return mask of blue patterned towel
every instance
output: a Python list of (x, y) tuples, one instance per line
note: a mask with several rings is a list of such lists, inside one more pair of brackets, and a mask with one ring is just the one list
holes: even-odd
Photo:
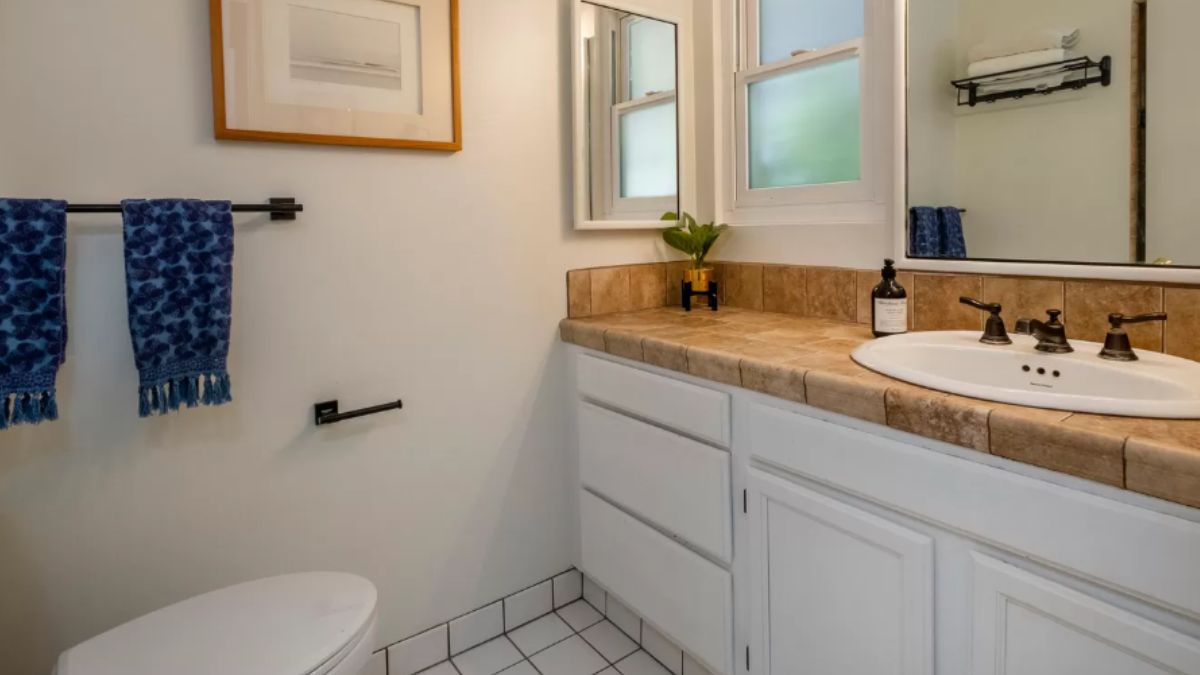
[(919, 206), (910, 208), (909, 245), (909, 255), (915, 258), (934, 258), (941, 257), (942, 247), (941, 227), (937, 209), (930, 207)]
[(123, 202), (126, 277), (129, 323), (140, 380), (138, 413), (143, 417), (178, 410), (180, 406), (219, 405), (231, 401), (229, 377), (226, 368), (230, 332), (233, 241), (233, 227), (230, 203), (192, 200), (128, 200)]
[(941, 254), (937, 257), (952, 259), (965, 259), (967, 255), (961, 212), (957, 207), (942, 207), (938, 209), (941, 228)]
[(66, 201), (0, 199), (0, 430), (21, 423), (33, 424), (58, 418), (56, 398), (56, 379), (58, 368), (64, 362), (67, 337), (65, 299)]

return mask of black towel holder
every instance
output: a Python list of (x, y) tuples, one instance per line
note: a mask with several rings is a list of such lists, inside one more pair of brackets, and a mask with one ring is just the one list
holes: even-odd
[[(952, 85), (957, 89), (957, 105), (974, 107), (980, 103), (991, 103), (1002, 100), (1017, 99), (1037, 95), (1046, 95), (1065, 90), (1079, 90), (1096, 83), (1106, 88), (1112, 84), (1112, 57), (1106, 56), (1097, 61), (1084, 57), (1071, 58), (1063, 61), (1015, 69), (982, 76), (971, 77), (952, 81)], [(997, 79), (1023, 75), (1055, 75), (1064, 73), (1069, 74), (1080, 73), (1081, 77), (1067, 80), (1057, 86), (1042, 89), (1030, 88), (1022, 88), (983, 94), (979, 93), (979, 87), (991, 84), (997, 84)]]
[[(295, 198), (271, 198), (266, 204), (231, 204), (231, 211), (237, 213), (269, 213), (272, 221), (296, 220), (296, 214), (304, 212), (304, 205), (296, 202)], [(81, 214), (116, 213), (122, 213), (122, 204), (74, 204), (68, 203), (67, 212)]]
[(352, 419), (381, 413), (396, 410), (402, 410), (404, 401), (399, 400), (371, 407), (340, 413), (338, 399), (314, 404), (314, 419), (317, 426), (333, 424)]

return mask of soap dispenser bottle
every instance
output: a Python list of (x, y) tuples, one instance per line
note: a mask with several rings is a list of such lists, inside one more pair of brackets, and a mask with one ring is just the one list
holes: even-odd
[(908, 332), (908, 305), (907, 292), (896, 280), (897, 273), (892, 259), (886, 259), (881, 281), (872, 291), (872, 329), (875, 337), (884, 337)]

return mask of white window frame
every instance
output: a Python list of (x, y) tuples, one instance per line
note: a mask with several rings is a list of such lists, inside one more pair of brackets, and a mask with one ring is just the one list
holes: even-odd
[[(759, 0), (720, 0), (714, 4), (714, 70), (719, 75), (715, 93), (715, 125), (717, 133), (714, 155), (718, 185), (715, 198), (718, 217), (734, 225), (835, 224), (861, 224), (886, 225), (890, 220), (889, 200), (891, 196), (893, 95), (894, 74), (890, 57), (893, 53), (893, 0), (861, 0), (864, 4), (864, 37), (817, 50), (800, 52), (787, 59), (767, 64), (759, 63), (758, 14)], [(860, 63), (861, 116), (860, 179), (856, 181), (791, 187), (750, 189), (747, 111), (749, 85), (796, 70), (857, 57)]]

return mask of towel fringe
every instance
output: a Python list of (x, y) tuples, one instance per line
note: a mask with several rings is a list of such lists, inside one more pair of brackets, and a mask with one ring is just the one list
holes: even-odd
[(40, 392), (21, 392), (0, 394), (0, 430), (7, 429), (12, 426), (23, 424), (35, 425), (45, 421), (58, 420), (58, 410), (55, 390)]
[(231, 401), (229, 377), (227, 373), (219, 372), (183, 376), (152, 385), (143, 386), (139, 390), (139, 417), (149, 417), (179, 410), (182, 405), (191, 408), (201, 405), (210, 406), (220, 405)]

